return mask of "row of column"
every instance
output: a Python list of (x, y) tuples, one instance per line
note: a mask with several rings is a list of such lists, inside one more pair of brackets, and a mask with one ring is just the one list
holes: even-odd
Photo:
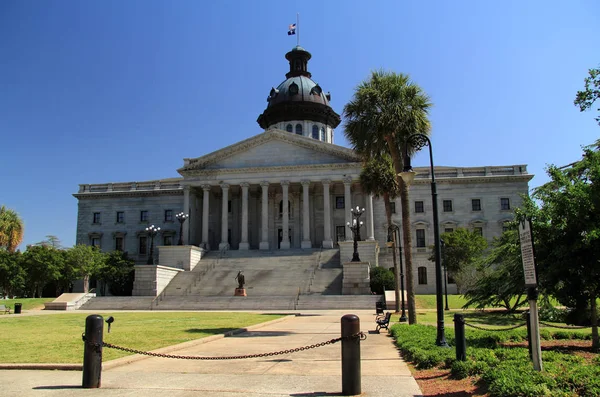
[[(261, 226), (261, 239), (258, 249), (269, 250), (268, 211), (268, 188), (271, 182), (264, 181), (260, 183), (262, 191)], [(280, 249), (290, 249), (289, 232), (289, 208), (287, 204), (289, 200), (289, 181), (283, 179), (280, 183), (282, 187), (282, 239)], [(333, 248), (333, 243), (331, 229), (330, 180), (323, 180), (324, 212), (324, 233), (323, 248)], [(311, 248), (310, 229), (309, 192), (310, 180), (302, 180), (303, 205), (302, 209), (303, 217), (303, 238), (301, 242), (301, 248)], [(249, 250), (248, 233), (248, 201), (249, 183), (244, 182), (240, 184), (242, 191), (242, 200), (241, 241), (239, 245), (240, 250)], [(222, 194), (221, 242), (218, 249), (229, 249), (228, 238), (228, 219), (229, 183), (220, 184)], [(209, 196), (212, 185), (202, 185), (203, 193), (202, 224), (202, 245), (207, 248), (208, 244)], [(344, 178), (345, 217), (346, 225), (352, 224), (351, 203), (351, 178)], [(367, 240), (374, 240), (374, 224), (373, 219), (372, 196), (367, 194), (366, 199), (367, 229)], [(190, 213), (190, 186), (184, 186), (184, 213)], [(183, 233), (186, 245), (189, 234), (189, 222), (185, 222), (183, 226)], [(347, 241), (351, 239), (351, 234), (349, 228), (346, 232)]]

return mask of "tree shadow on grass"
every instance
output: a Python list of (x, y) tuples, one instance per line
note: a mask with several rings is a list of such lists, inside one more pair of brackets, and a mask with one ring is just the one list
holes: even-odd
[(233, 331), (237, 328), (190, 328), (192, 329), (188, 329), (184, 332), (191, 333), (202, 333), (212, 335), (222, 334)]

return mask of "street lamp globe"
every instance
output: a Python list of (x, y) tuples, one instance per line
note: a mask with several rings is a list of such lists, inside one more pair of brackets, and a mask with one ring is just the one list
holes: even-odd
[(154, 264), (154, 260), (153, 256), (154, 250), (154, 238), (161, 229), (160, 227), (156, 227), (152, 225), (144, 229), (150, 237), (151, 238), (151, 242), (150, 251), (148, 259), (147, 264)]
[(180, 229), (179, 236), (178, 245), (183, 245), (183, 225), (186, 220), (189, 216), (189, 214), (184, 214), (183, 212), (179, 212), (181, 213), (176, 214), (176, 218), (180, 223)]

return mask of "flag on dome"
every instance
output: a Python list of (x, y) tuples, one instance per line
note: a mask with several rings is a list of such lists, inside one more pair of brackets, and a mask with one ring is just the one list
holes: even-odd
[(289, 25), (289, 29), (287, 34), (290, 35), (295, 35), (296, 33), (296, 24), (294, 23)]

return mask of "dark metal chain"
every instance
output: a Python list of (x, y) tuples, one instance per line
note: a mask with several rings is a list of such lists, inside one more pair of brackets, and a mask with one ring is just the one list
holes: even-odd
[(337, 338), (311, 345), (274, 352), (262, 353), (245, 355), (231, 356), (218, 356), (214, 357), (198, 356), (188, 356), (165, 354), (149, 352), (115, 345), (105, 342), (101, 344), (87, 342), (84, 335), (82, 335), (84, 342), (96, 347), (101, 346), (132, 353), (158, 357), (178, 359), (201, 360), (226, 360), (241, 359), (265, 357), (287, 354), (303, 351), (336, 343), (342, 340), (356, 339), (365, 340), (367, 336), (362, 332), (350, 336)]
[(519, 324), (515, 326), (504, 328), (495, 328), (497, 329), (491, 328), (487, 328), (478, 326), (464, 322), (466, 323), (464, 324), (472, 328), (474, 328), (479, 330), (490, 331), (506, 331), (515, 329), (526, 325), (526, 323)]
[(591, 328), (591, 326), (562, 326), (550, 324), (543, 322), (540, 321), (540, 324), (545, 325), (543, 326), (549, 327), (563, 329), (582, 329)]

